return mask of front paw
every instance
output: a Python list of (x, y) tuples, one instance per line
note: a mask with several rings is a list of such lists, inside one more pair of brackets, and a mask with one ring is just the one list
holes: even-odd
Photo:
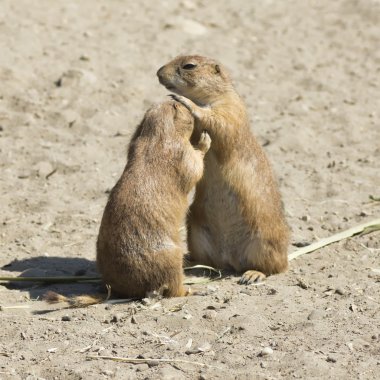
[(174, 100), (180, 103), (186, 107), (191, 113), (194, 113), (195, 108), (195, 104), (189, 99), (183, 96), (175, 94), (171, 94), (167, 95), (169, 96)]
[(209, 135), (206, 131), (203, 131), (201, 134), (198, 144), (198, 149), (205, 153), (210, 149), (211, 143), (211, 139)]
[(256, 283), (261, 283), (266, 277), (266, 275), (261, 272), (254, 270), (247, 270), (242, 276), (238, 282), (239, 284), (243, 284), (248, 285)]

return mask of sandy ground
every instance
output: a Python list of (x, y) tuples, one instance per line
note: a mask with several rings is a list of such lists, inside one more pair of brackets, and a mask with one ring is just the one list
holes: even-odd
[[(292, 243), (308, 243), (380, 216), (380, 202), (370, 201), (369, 196), (380, 196), (380, 2), (376, 0), (202, 1), (54, 1), (3, 0), (0, 4), (0, 176), (1, 207), (0, 226), (0, 275), (62, 275), (95, 273), (95, 241), (108, 190), (114, 185), (126, 162), (126, 149), (131, 133), (150, 104), (164, 100), (167, 93), (157, 82), (155, 72), (163, 64), (180, 53), (197, 53), (217, 58), (230, 68), (237, 87), (247, 103), (254, 133), (262, 141), (278, 176), (292, 234)], [(292, 261), (289, 273), (270, 277), (262, 286), (239, 286), (235, 276), (200, 286), (205, 296), (117, 305), (100, 305), (83, 309), (55, 309), (39, 299), (48, 288), (65, 292), (96, 291), (96, 285), (0, 286), (0, 305), (29, 307), (0, 310), (0, 379), (277, 379), (375, 379), (380, 370), (380, 251), (379, 232), (343, 241)], [(189, 362), (130, 364), (99, 359), (86, 360), (88, 355), (173, 359)]]

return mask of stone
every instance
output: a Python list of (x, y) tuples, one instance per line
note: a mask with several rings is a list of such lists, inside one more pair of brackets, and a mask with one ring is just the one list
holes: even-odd
[(268, 356), (273, 354), (273, 350), (269, 347), (266, 347), (260, 352), (260, 356)]

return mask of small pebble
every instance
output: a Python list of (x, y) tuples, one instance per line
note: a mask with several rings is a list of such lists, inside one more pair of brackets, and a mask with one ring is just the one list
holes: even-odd
[(110, 370), (104, 370), (100, 373), (106, 376), (113, 376), (114, 374), (114, 372)]
[(347, 346), (352, 353), (354, 350), (354, 348), (353, 343), (349, 342), (345, 344), (347, 345)]
[(336, 294), (340, 295), (344, 295), (345, 294), (344, 290), (340, 288), (336, 288), (335, 291)]
[(335, 363), (337, 362), (337, 359), (334, 357), (329, 355), (326, 360), (328, 361), (326, 362), (330, 362)]
[(34, 168), (37, 172), (38, 176), (41, 178), (47, 178), (49, 174), (51, 174), (54, 170), (54, 169), (51, 163), (46, 161), (39, 161), (34, 167)]
[(92, 347), (92, 351), (95, 352), (99, 352), (105, 350), (105, 347), (101, 346), (98, 346), (96, 345)]
[(269, 288), (267, 294), (270, 295), (274, 295), (278, 293), (278, 291), (274, 288)]
[(134, 367), (137, 373), (138, 372), (142, 372), (148, 370), (149, 368), (148, 364), (144, 363), (140, 363), (142, 364), (138, 364), (134, 366)]
[(323, 319), (324, 315), (324, 313), (322, 311), (318, 310), (314, 310), (308, 315), (307, 319), (310, 320), (314, 320)]
[(142, 304), (146, 306), (147, 306), (151, 304), (151, 300), (148, 298), (143, 298), (141, 301)]
[(307, 221), (306, 222), (310, 221), (310, 216), (309, 215), (305, 215), (301, 217), (302, 222), (303, 221)]
[(197, 7), (197, 6), (193, 1), (185, 0), (181, 2), (183, 7), (188, 10), (191, 11), (195, 10)]
[(159, 361), (151, 360), (153, 361), (149, 361), (148, 366), (150, 367), (154, 367), (159, 365), (160, 363)]
[(217, 291), (217, 287), (209, 285), (208, 287), (207, 285), (207, 290), (209, 293), (213, 293)]
[(196, 348), (200, 351), (198, 352), (206, 352), (210, 351), (212, 347), (211, 348), (211, 344), (209, 342), (205, 342), (203, 343)]
[(355, 304), (351, 304), (349, 307), (349, 310), (353, 311), (351, 312), (356, 312), (358, 308)]
[(273, 350), (269, 347), (265, 347), (260, 353), (260, 356), (268, 356), (273, 354)]
[(112, 316), (111, 323), (115, 323), (120, 321), (122, 317), (122, 315), (120, 314), (116, 314)]
[(297, 285), (303, 289), (305, 289), (305, 290), (309, 288), (309, 286), (307, 282), (302, 278), (297, 278)]
[(214, 310), (206, 310), (205, 315), (204, 313), (203, 318), (210, 320), (212, 320), (216, 318), (217, 314), (218, 313)]
[(33, 173), (29, 170), (23, 170), (18, 174), (18, 178), (21, 179), (25, 179), (29, 178), (32, 174)]
[(299, 241), (301, 242), (296, 242), (292, 244), (293, 246), (298, 247), (304, 247), (310, 245), (311, 243), (307, 241)]
[(112, 351), (104, 348), (105, 347), (99, 347), (99, 352), (98, 350), (99, 355), (106, 356), (113, 356)]
[(193, 35), (198, 36), (206, 34), (208, 30), (205, 26), (198, 22), (194, 20), (188, 19), (183, 19), (178, 22), (178, 25), (183, 28), (181, 29), (186, 33)]
[(64, 321), (71, 321), (72, 320), (71, 316), (67, 315), (63, 315), (65, 316), (62, 316), (61, 320)]
[(185, 378), (182, 372), (173, 368), (169, 367), (165, 367), (160, 370), (158, 374), (158, 378), (164, 380), (180, 380), (185, 379)]

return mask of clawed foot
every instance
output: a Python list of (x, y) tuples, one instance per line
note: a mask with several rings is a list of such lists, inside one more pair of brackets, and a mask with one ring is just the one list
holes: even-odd
[(244, 273), (238, 282), (240, 284), (244, 284), (248, 285), (250, 284), (262, 282), (266, 277), (266, 275), (261, 272), (254, 270), (249, 270)]
[(201, 134), (197, 147), (201, 152), (206, 153), (209, 149), (211, 145), (211, 139), (209, 135), (206, 131), (203, 131)]

